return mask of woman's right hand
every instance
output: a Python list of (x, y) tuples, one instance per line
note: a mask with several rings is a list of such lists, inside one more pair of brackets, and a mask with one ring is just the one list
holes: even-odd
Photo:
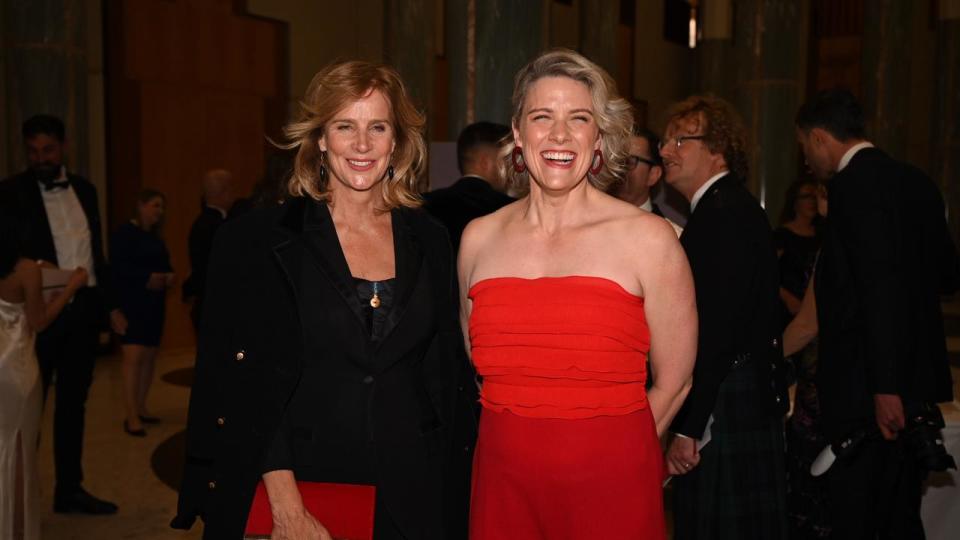
[(279, 515), (276, 511), (273, 516), (274, 526), (271, 535), (271, 540), (333, 540), (333, 538), (323, 525), (304, 508), (299, 511), (284, 515)]
[(77, 267), (73, 272), (68, 280), (66, 287), (69, 291), (74, 291), (86, 285), (89, 278), (87, 270), (82, 267)]

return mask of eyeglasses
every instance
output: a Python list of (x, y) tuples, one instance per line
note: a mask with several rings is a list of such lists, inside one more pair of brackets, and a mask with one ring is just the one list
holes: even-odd
[(626, 160), (627, 168), (631, 170), (635, 169), (640, 163), (644, 163), (651, 167), (653, 167), (657, 165), (653, 160), (639, 156), (633, 155), (629, 155)]
[(702, 135), (681, 135), (662, 141), (658, 145), (658, 149), (661, 151), (670, 144), (670, 140), (675, 141), (676, 149), (679, 150), (684, 141), (691, 140), (702, 140), (706, 138), (706, 136), (701, 134)]

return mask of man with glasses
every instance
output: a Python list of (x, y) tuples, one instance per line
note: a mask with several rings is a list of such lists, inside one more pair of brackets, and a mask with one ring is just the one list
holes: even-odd
[(652, 191), (663, 176), (663, 166), (657, 148), (660, 141), (658, 136), (649, 130), (638, 126), (634, 126), (629, 148), (630, 154), (627, 160), (627, 171), (623, 182), (615, 184), (613, 195), (640, 208), (665, 218), (673, 227), (679, 238), (683, 230), (680, 226), (665, 217), (662, 211), (652, 200)]
[(745, 136), (739, 117), (728, 103), (717, 98), (694, 96), (674, 106), (669, 114), (665, 135), (660, 147), (667, 182), (691, 202), (691, 214), (681, 238), (694, 277), (699, 320), (698, 350), (692, 388), (669, 430), (674, 433), (665, 458), (668, 472), (673, 475), (675, 539), (755, 539), (773, 540), (786, 538), (786, 489), (783, 420), (788, 405), (780, 339), (778, 263), (768, 218), (756, 199), (742, 186), (746, 173)]

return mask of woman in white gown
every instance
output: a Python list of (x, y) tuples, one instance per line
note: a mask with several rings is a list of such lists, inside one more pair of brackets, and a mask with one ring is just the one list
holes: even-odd
[(0, 226), (0, 539), (37, 539), (40, 535), (37, 507), (36, 448), (42, 401), (42, 391), (39, 369), (34, 348), (35, 335), (55, 319), (79, 287), (87, 282), (87, 273), (82, 267), (74, 271), (63, 291), (49, 302), (45, 302), (41, 292), (41, 271), (38, 262), (21, 257), (12, 225), (4, 221)]

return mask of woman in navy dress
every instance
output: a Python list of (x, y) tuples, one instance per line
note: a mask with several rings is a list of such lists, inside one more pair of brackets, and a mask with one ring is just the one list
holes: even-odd
[(158, 419), (149, 415), (145, 405), (147, 395), (152, 382), (156, 355), (162, 334), (165, 310), (165, 295), (174, 278), (167, 249), (159, 233), (165, 210), (165, 196), (160, 192), (147, 189), (138, 195), (134, 219), (121, 225), (113, 234), (111, 245), (111, 262), (119, 305), (128, 321), (127, 329), (120, 337), (123, 355), (122, 365), (124, 402), (126, 414), (123, 426), (127, 433), (134, 436), (145, 436), (144, 423), (157, 423)]

